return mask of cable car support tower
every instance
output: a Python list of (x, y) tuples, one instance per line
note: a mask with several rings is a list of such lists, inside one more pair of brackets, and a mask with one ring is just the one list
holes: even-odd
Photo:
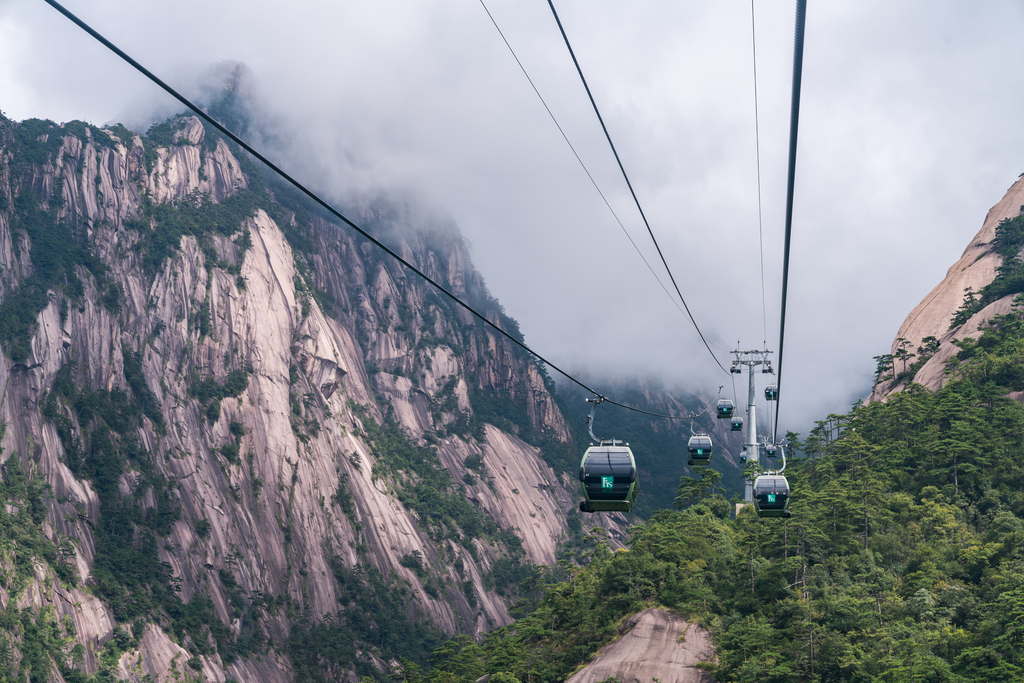
[[(756, 462), (760, 464), (758, 440), (757, 436), (755, 375), (754, 368), (761, 367), (761, 373), (775, 375), (774, 370), (768, 357), (772, 352), (766, 349), (741, 351), (737, 343), (737, 350), (733, 351), (734, 358), (730, 370), (731, 374), (741, 374), (745, 365), (748, 371), (748, 397), (746, 421), (746, 439), (743, 449), (743, 462)], [(753, 481), (747, 477), (744, 486), (744, 502), (749, 503), (754, 503)]]

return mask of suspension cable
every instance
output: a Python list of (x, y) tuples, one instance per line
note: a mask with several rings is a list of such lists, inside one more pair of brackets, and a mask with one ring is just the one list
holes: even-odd
[(605, 205), (635, 250), (658, 283), (680, 313), (686, 314), (643, 254), (615, 211), (588, 168), (571, 142), (560, 124), (498, 24), (496, 20), (483, 0), (478, 0), (505, 44), (559, 132), (581, 166)]
[(594, 110), (603, 131), (639, 213), (656, 248), (658, 254), (678, 296), (683, 305), (690, 320), (709, 353), (723, 372), (728, 372), (715, 355), (696, 322), (683, 296), (671, 270), (668, 265), (626, 172), (595, 101), (584, 75), (553, 4), (553, 0), (548, 0), (549, 6)]
[[(785, 228), (780, 325), (780, 335), (778, 359), (777, 383), (780, 399), (782, 395), (781, 384), (783, 365), (783, 349), (785, 333), (792, 224), (793, 206), (797, 152), (797, 142), (801, 88), (806, 9), (806, 0), (797, 0), (796, 7), (791, 114)], [(777, 405), (773, 433), (777, 438), (779, 416), (780, 412)]]
[(319, 205), (386, 253), (458, 305), (516, 345), (584, 390), (613, 405), (649, 416), (670, 419), (689, 419), (689, 415), (671, 415), (652, 412), (612, 400), (588, 386), (580, 380), (555, 365), (507, 332), (393, 250), (345, 216), (330, 204), (276, 165), (231, 131), (119, 48), (86, 23), (55, 0), (43, 0), (82, 29), (178, 101)]
[(756, 52), (756, 36), (755, 23), (754, 0), (751, 0), (751, 23), (753, 78), (754, 112), (755, 124), (755, 141), (757, 176), (758, 219), (760, 258), (763, 326), (765, 345), (767, 340), (765, 283), (764, 270), (763, 222), (762, 215), (762, 199), (759, 142), (759, 121), (757, 87)]
[(695, 419), (704, 415), (712, 405), (717, 403), (717, 402), (721, 397), (721, 393), (724, 385), (719, 385), (717, 394), (701, 411), (694, 413), (689, 413), (687, 418)]

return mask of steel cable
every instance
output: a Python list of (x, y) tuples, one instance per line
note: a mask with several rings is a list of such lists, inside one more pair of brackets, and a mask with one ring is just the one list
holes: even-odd
[(511, 45), (484, 1), (478, 0), (505, 44), (559, 132), (572, 152), (605, 205), (635, 250), (661, 287), (680, 313), (685, 312), (658, 276), (629, 233), (579, 154), (565, 132)]
[[(794, 45), (793, 73), (787, 189), (786, 211), (780, 322), (780, 333), (777, 377), (776, 382), (781, 400), (782, 392), (783, 350), (784, 348), (791, 242), (793, 206), (797, 152), (797, 143), (801, 88), (806, 9), (806, 0), (797, 0)], [(777, 437), (780, 411), (776, 405), (776, 410), (773, 436)]]
[(728, 372), (717, 358), (696, 322), (669, 267), (626, 172), (583, 73), (560, 20), (552, 0), (547, 0), (564, 41), (588, 96), (602, 129), (632, 197), (660, 258), (682, 303), (690, 320), (709, 353), (723, 372)]
[(755, 142), (757, 177), (758, 219), (760, 260), (762, 305), (763, 329), (765, 346), (767, 343), (765, 279), (764, 274), (763, 221), (762, 214), (762, 202), (759, 143), (759, 120), (757, 87), (756, 52), (756, 36), (755, 23), (754, 0), (751, 0), (751, 21), (754, 107), (755, 125)]

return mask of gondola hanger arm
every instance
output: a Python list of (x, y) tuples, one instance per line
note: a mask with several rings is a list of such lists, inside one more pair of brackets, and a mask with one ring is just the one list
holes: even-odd
[(587, 417), (587, 425), (589, 434), (592, 440), (601, 446), (609, 445), (613, 446), (620, 445), (621, 441), (614, 439), (604, 439), (596, 436), (593, 430), (596, 409), (597, 405), (606, 401), (605, 397), (599, 395), (595, 398), (586, 398), (586, 402), (592, 404), (590, 413)]

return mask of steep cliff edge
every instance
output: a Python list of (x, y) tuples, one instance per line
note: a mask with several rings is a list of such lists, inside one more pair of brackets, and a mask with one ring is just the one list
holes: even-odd
[[(132, 680), (201, 676), (210, 680), (286, 680), (313, 669), (337, 677), (383, 671), (397, 658), (428, 650), (444, 634), (479, 633), (510, 622), (508, 591), (529, 563), (552, 563), (575, 514), (576, 484), (555, 474), (535, 444), (562, 449), (570, 433), (543, 371), (504, 339), (475, 322), (366, 243), (304, 208), (281, 188), (267, 189), (246, 160), (188, 116), (155, 127), (143, 138), (125, 129), (0, 120), (0, 317), (3, 477), (0, 601), (4, 630), (0, 650), (16, 653), (1, 665), (67, 679), (104, 668)], [(410, 226), (407, 215), (385, 202), (366, 202), (358, 218), (421, 268), (515, 334), (516, 325), (489, 295), (453, 226)], [(624, 518), (611, 515), (592, 519), (622, 539)]]
[(950, 267), (945, 278), (911, 312), (901, 326), (887, 358), (880, 359), (878, 380), (868, 400), (883, 400), (894, 391), (902, 390), (912, 381), (934, 390), (943, 385), (946, 361), (958, 351), (952, 341), (977, 336), (984, 323), (996, 315), (1008, 313), (1016, 292), (1001, 296), (996, 291), (983, 298), (983, 291), (996, 280), (1004, 261), (997, 244), (997, 230), (1004, 222), (1024, 215), (1024, 178), (1020, 178), (1010, 187), (1003, 198), (989, 210), (982, 227), (966, 248), (959, 260)]

